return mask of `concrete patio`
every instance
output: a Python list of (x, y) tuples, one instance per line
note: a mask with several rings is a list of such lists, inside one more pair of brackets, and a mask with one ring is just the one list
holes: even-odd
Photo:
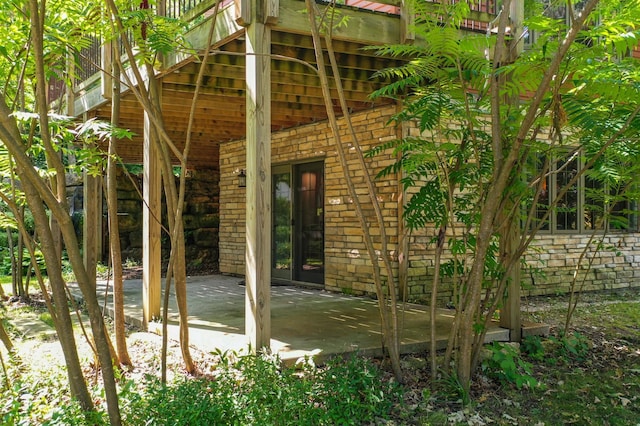
[[(316, 359), (356, 351), (362, 354), (377, 356), (383, 354), (377, 301), (369, 298), (350, 296), (319, 290), (288, 286), (273, 286), (271, 291), (272, 351), (277, 352), (285, 362), (293, 362), (306, 355), (313, 355)], [(190, 343), (203, 351), (226, 350), (245, 351), (249, 348), (244, 333), (244, 286), (240, 285), (241, 278), (219, 275), (189, 277), (187, 282)], [(429, 316), (428, 307), (414, 304), (405, 304), (400, 311), (401, 325), (401, 352), (406, 353), (419, 353), (429, 348)], [(142, 312), (142, 280), (127, 280), (125, 284), (125, 313), (130, 323), (141, 326)], [(437, 323), (439, 348), (445, 347), (453, 316), (453, 311), (439, 309)], [(178, 340), (178, 316), (174, 296), (172, 291), (169, 313), (169, 337)], [(492, 325), (486, 336), (487, 341), (507, 341), (509, 336), (508, 330)], [(98, 295), (103, 299), (105, 293), (111, 294), (111, 288), (106, 289), (106, 282), (98, 282)], [(160, 330), (160, 326), (151, 325), (150, 330)]]

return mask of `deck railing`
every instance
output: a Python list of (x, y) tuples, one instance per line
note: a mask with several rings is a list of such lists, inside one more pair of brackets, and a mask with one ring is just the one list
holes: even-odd
[(166, 0), (166, 5), (165, 16), (172, 18), (180, 18), (200, 5), (206, 3), (213, 3), (209, 0)]
[[(102, 70), (102, 49), (103, 41), (101, 36), (96, 34), (86, 36), (90, 42), (88, 46), (81, 48), (78, 53), (76, 58), (74, 78), (74, 85), (78, 85), (88, 80), (94, 75)], [(215, 0), (165, 0), (165, 16), (176, 19), (182, 18), (199, 7), (206, 11), (207, 3), (211, 6), (215, 5)], [(123, 42), (119, 42), (119, 48), (120, 54), (124, 54)], [(52, 82), (51, 86), (55, 86), (57, 91), (59, 85)], [(127, 37), (131, 42), (134, 38), (131, 34)], [(190, 15), (187, 19), (192, 18)], [(52, 96), (56, 95), (52, 92)]]
[[(466, 30), (475, 31), (486, 31), (488, 27), (490, 19), (497, 14), (498, 6), (501, 0), (479, 0), (470, 4), (470, 9), (473, 15), (469, 18), (464, 20), (461, 27)], [(359, 9), (385, 13), (393, 15), (403, 15), (402, 8), (399, 0), (338, 0), (338, 5)], [(428, 3), (439, 4), (442, 0), (424, 0)], [(331, 2), (333, 0), (319, 0), (325, 3)]]
[(76, 62), (74, 80), (76, 85), (90, 78), (91, 76), (100, 71), (102, 59), (102, 39), (99, 35), (95, 34), (86, 37), (91, 41), (89, 45), (80, 49)]

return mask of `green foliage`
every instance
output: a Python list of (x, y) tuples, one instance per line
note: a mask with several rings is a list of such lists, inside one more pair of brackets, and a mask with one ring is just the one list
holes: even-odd
[(521, 344), (521, 350), (529, 359), (551, 365), (555, 365), (559, 364), (568, 365), (585, 362), (590, 351), (590, 342), (585, 336), (577, 332), (568, 335), (552, 336), (543, 341), (539, 336), (529, 336), (524, 339)]
[(438, 393), (432, 397), (436, 398), (438, 397), (445, 401), (453, 401), (460, 402), (464, 405), (470, 404), (471, 396), (459, 380), (457, 376), (453, 374), (449, 374), (445, 372), (442, 377), (438, 380), (437, 385)]
[[(282, 367), (278, 357), (249, 355), (238, 358), (234, 353), (220, 353), (221, 363), (214, 372), (215, 378), (181, 378), (165, 386), (155, 376), (147, 376), (142, 383), (120, 377), (121, 384), (119, 396), (125, 425), (257, 425), (357, 425), (371, 423), (379, 419), (388, 419), (393, 408), (401, 399), (400, 387), (382, 380), (380, 371), (367, 359), (355, 356), (345, 359), (337, 358), (329, 361), (325, 367), (317, 368), (308, 360), (299, 369)], [(105, 425), (109, 422), (102, 406), (94, 413), (83, 413), (76, 402), (69, 398), (64, 370), (54, 370), (44, 377), (24, 372), (16, 365), (10, 369), (12, 387), (0, 390), (0, 423), (4, 425), (33, 424), (56, 425)], [(93, 398), (101, 398), (97, 387)]]
[(529, 358), (533, 360), (540, 361), (544, 359), (545, 354), (545, 350), (540, 336), (532, 335), (526, 337), (522, 339), (521, 346), (521, 352)]
[[(549, 8), (527, 2), (525, 22), (531, 44), (519, 54), (518, 38), (507, 38), (505, 46), (498, 46), (491, 30), (484, 34), (466, 32), (462, 25), (469, 16), (471, 2), (410, 2), (417, 15), (413, 30), (421, 43), (373, 48), (383, 55), (406, 59), (403, 66), (379, 71), (376, 75), (391, 82), (371, 96), (400, 99), (404, 108), (392, 118), (392, 124), (408, 124), (411, 132), (401, 139), (384, 143), (370, 151), (369, 156), (385, 155), (399, 160), (380, 171), (379, 177), (400, 175), (407, 198), (403, 217), (410, 231), (436, 236), (430, 242), (443, 250), (439, 272), (453, 283), (455, 304), (467, 323), (465, 329), (482, 334), (481, 320), (463, 313), (480, 312), (491, 315), (502, 302), (500, 297), (508, 282), (505, 271), (519, 267), (536, 232), (564, 213), (584, 222), (575, 229), (627, 228), (633, 205), (623, 203), (637, 196), (637, 178), (640, 173), (638, 134), (640, 130), (640, 68), (637, 60), (626, 54), (640, 42), (640, 2), (615, 0), (602, 3), (571, 43), (565, 42), (571, 23), (557, 12), (569, 2), (552, 2)], [(504, 363), (501, 379), (520, 386), (529, 385), (525, 362), (501, 350), (495, 354), (497, 366)], [(570, 152), (578, 166), (565, 183), (554, 178), (555, 167), (567, 159)], [(565, 194), (584, 190), (585, 182), (589, 183), (584, 202), (566, 203)], [(492, 54), (502, 50), (505, 56), (494, 60)], [(492, 30), (503, 31), (495, 19)], [(483, 270), (482, 276), (470, 274), (472, 270)], [(555, 230), (571, 226), (554, 224)], [(558, 56), (567, 47), (567, 55)], [(460, 370), (467, 379), (470, 373)]]
[(11, 426), (16, 425), (38, 424), (45, 425), (69, 425), (106, 424), (98, 413), (91, 414), (83, 413), (76, 402), (71, 399), (69, 393), (66, 372), (61, 369), (49, 369), (45, 375), (40, 371), (31, 371), (14, 358), (9, 365), (8, 371), (11, 383), (10, 387), (0, 389), (0, 424)]
[(590, 344), (588, 339), (577, 331), (568, 335), (562, 335), (558, 337), (552, 336), (549, 339), (552, 345), (552, 351), (556, 358), (552, 358), (551, 362), (556, 359), (564, 363), (581, 362), (585, 360), (590, 350)]
[[(279, 359), (269, 356), (244, 356), (232, 363), (233, 357), (225, 356), (229, 363), (220, 365), (215, 380), (201, 379), (184, 379), (165, 387), (156, 378), (147, 377), (144, 394), (123, 404), (128, 424), (155, 425), (224, 424), (247, 425), (251, 424), (278, 425), (292, 425), (307, 424), (328, 425), (341, 424), (345, 425), (371, 422), (378, 418), (388, 418), (393, 405), (399, 398), (399, 389), (382, 381), (378, 369), (366, 359), (358, 357), (331, 360), (325, 368), (316, 368), (307, 363), (301, 370), (281, 367)], [(134, 392), (126, 393), (133, 397)]]
[(496, 378), (503, 383), (509, 383), (513, 384), (519, 389), (523, 387), (534, 388), (538, 386), (538, 382), (532, 374), (532, 365), (521, 358), (519, 351), (512, 345), (494, 342), (486, 347), (491, 355), (482, 361), (482, 370), (488, 375)]
[(38, 317), (38, 319), (46, 324), (52, 328), (54, 328), (54, 325), (53, 320), (50, 313), (48, 312), (42, 312)]

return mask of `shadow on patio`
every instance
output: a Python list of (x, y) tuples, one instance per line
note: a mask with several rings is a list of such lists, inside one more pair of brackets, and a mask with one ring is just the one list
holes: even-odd
[[(349, 296), (325, 291), (286, 286), (274, 286), (271, 291), (272, 351), (278, 353), (284, 362), (293, 362), (306, 355), (314, 355), (316, 359), (354, 351), (371, 356), (379, 356), (382, 352), (380, 324), (377, 301), (368, 298)], [(190, 343), (203, 351), (226, 350), (247, 350), (248, 344), (244, 335), (245, 289), (240, 283), (240, 278), (218, 275), (189, 277), (187, 282)], [(415, 353), (427, 350), (429, 345), (429, 307), (407, 303), (401, 311), (401, 349), (403, 353)], [(125, 312), (128, 322), (141, 327), (142, 311), (142, 280), (127, 280), (125, 284)], [(453, 316), (453, 311), (438, 310), (438, 348), (445, 348)], [(172, 290), (169, 312), (169, 337), (178, 340), (178, 314)], [(509, 331), (493, 325), (487, 334), (487, 341), (508, 340)], [(101, 280), (98, 284), (98, 293), (103, 302), (106, 282)], [(162, 330), (152, 324), (150, 330)], [(109, 297), (109, 307), (113, 303)]]

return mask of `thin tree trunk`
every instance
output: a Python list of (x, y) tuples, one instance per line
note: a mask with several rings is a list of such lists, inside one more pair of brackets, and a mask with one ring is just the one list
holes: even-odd
[[(117, 140), (115, 136), (111, 136), (109, 141), (107, 169), (107, 198), (110, 252), (112, 265), (113, 281), (114, 325), (117, 358), (121, 365), (132, 365), (127, 349), (124, 306), (124, 292), (122, 262), (121, 248), (119, 235), (117, 189)], [(113, 67), (113, 84), (111, 125), (115, 128), (119, 126), (120, 106), (120, 68), (115, 61)]]
[[(459, 381), (467, 394), (470, 387), (474, 348), (473, 342), (475, 332), (473, 326), (480, 305), (483, 278), (484, 265), (502, 197), (518, 158), (522, 146), (533, 124), (544, 96), (554, 79), (561, 62), (585, 21), (599, 0), (589, 0), (584, 6), (582, 15), (575, 21), (562, 41), (533, 97), (521, 124), (506, 156), (502, 156), (502, 144), (499, 127), (492, 129), (498, 134), (493, 134), (494, 164), (494, 178), (481, 207), (481, 219), (478, 229), (476, 249), (471, 270), (469, 274), (467, 295), (459, 313), (460, 328), (459, 333), (460, 345), (458, 351), (457, 373)], [(491, 79), (492, 89), (492, 119), (494, 123), (500, 122), (500, 101), (497, 77)], [(499, 26), (494, 63), (497, 67), (501, 62), (507, 20), (502, 18)], [(504, 11), (509, 10), (511, 0), (505, 0)]]
[[(21, 274), (21, 270), (18, 272), (15, 249), (11, 230), (8, 227), (6, 230), (8, 242), (8, 246), (10, 257), (11, 264), (12, 286), (12, 291), (14, 295), (19, 295), (17, 283), (17, 278), (18, 274)], [(0, 295), (4, 296), (4, 289), (0, 284)]]
[[(70, 216), (66, 200), (65, 170), (58, 153), (52, 144), (49, 130), (47, 110), (47, 81), (45, 74), (43, 41), (44, 37), (45, 2), (38, 4), (38, 0), (30, 0), (29, 5), (35, 65), (37, 107), (39, 116), (40, 132), (49, 167), (57, 172), (52, 179), (53, 193), (43, 183), (32, 168), (32, 164), (25, 155), (17, 127), (11, 129), (13, 138), (3, 141), (14, 158), (32, 210), (41, 210), (44, 215), (43, 200), (52, 212), (52, 222), (49, 227), (41, 223), (41, 229), (48, 231), (46, 236), (39, 233), (41, 240), (44, 236), (49, 239), (46, 244), (43, 240), (43, 250), (50, 254), (47, 263), (48, 269), (50, 261), (55, 269), (49, 277), (53, 287), (55, 281), (60, 281), (55, 284), (57, 296), (65, 299), (54, 299), (57, 307), (70, 318), (60, 264), (60, 256), (58, 242), (52, 233), (52, 227), (63, 236), (66, 245), (67, 253), (85, 300), (102, 369), (103, 383), (107, 402), (109, 418), (112, 425), (121, 425), (121, 420), (117, 392), (109, 342), (105, 330), (105, 326), (93, 283), (87, 273)], [(72, 329), (69, 341), (75, 343)], [(8, 109), (3, 101), (2, 109)], [(74, 346), (73, 351), (77, 359), (77, 353)], [(80, 372), (83, 384), (84, 378)]]
[[(129, 87), (139, 101), (149, 117), (152, 127), (152, 131), (157, 135), (153, 139), (158, 145), (161, 156), (161, 166), (169, 226), (169, 232), (172, 237), (171, 256), (175, 259), (172, 270), (167, 271), (165, 291), (169, 290), (172, 274), (175, 281), (176, 297), (180, 320), (180, 345), (186, 370), (191, 373), (196, 371), (190, 352), (189, 343), (188, 316), (186, 298), (186, 272), (184, 242), (184, 233), (182, 229), (181, 209), (173, 178), (172, 165), (169, 149), (183, 165), (184, 163), (183, 155), (176, 147), (164, 130), (161, 111), (160, 92), (152, 64), (145, 63), (146, 70), (149, 77), (149, 91), (144, 87), (142, 75), (135, 61), (135, 56), (129, 42), (123, 36), (124, 49), (130, 60), (131, 70), (135, 78), (135, 83), (131, 81), (126, 73), (121, 74), (129, 82)], [(127, 34), (118, 14), (118, 9), (113, 0), (104, 0), (113, 15), (115, 29), (122, 35)], [(173, 235), (178, 235), (177, 240), (173, 240)]]
[(33, 215), (35, 224), (41, 241), (41, 250), (45, 259), (49, 281), (52, 291), (54, 306), (55, 318), (54, 325), (63, 351), (72, 394), (78, 401), (84, 411), (94, 411), (94, 406), (82, 370), (79, 358), (64, 284), (60, 261), (49, 226), (50, 222), (44, 210), (43, 204), (34, 187), (30, 181), (24, 179), (22, 182), (26, 197)]
[(442, 225), (438, 233), (438, 238), (434, 260), (434, 274), (431, 291), (430, 310), (430, 333), (431, 379), (435, 383), (437, 376), (437, 327), (436, 323), (437, 313), (437, 302), (438, 288), (440, 280), (440, 266), (441, 258), (444, 247), (446, 232), (446, 227)]
[(0, 320), (0, 340), (4, 345), (7, 350), (11, 353), (12, 352), (14, 347), (12, 342), (9, 336), (4, 327), (4, 323)]
[[(191, 143), (191, 132), (199, 93), (209, 55), (209, 47), (204, 53), (201, 65), (198, 74), (190, 111), (185, 144), (180, 162), (180, 171), (178, 197), (174, 221), (175, 226), (171, 233), (172, 248), (170, 256), (168, 271), (173, 270), (176, 278), (176, 298), (181, 317), (180, 328), (181, 347), (187, 370), (191, 372), (196, 369), (193, 364), (189, 370), (189, 363), (192, 363), (188, 346), (189, 334), (187, 319), (187, 302), (185, 252), (183, 216), (184, 201), (186, 190), (186, 180), (187, 160), (189, 155)], [(165, 300), (163, 314), (162, 382), (166, 382), (166, 367), (168, 299), (171, 281), (169, 271), (165, 285)], [(214, 8), (206, 46), (211, 46), (215, 32), (219, 8), (221, 2), (217, 1)], [(183, 284), (177, 280), (177, 276), (184, 277)], [(184, 320), (182, 314), (182, 309), (184, 309)], [(183, 340), (187, 343), (182, 344)]]
[[(16, 284), (18, 290), (18, 294), (28, 299), (28, 293), (25, 288), (23, 281), (23, 275), (22, 271), (24, 260), (24, 238), (22, 234), (18, 234), (17, 247), (15, 248), (16, 264), (16, 274), (15, 278)], [(25, 210), (23, 205), (19, 210), (21, 216), (24, 221)], [(33, 267), (37, 267), (37, 259), (33, 259), (36, 261)]]
[(372, 264), (383, 333), (384, 342), (388, 349), (393, 370), (397, 380), (402, 382), (402, 373), (400, 362), (396, 285), (392, 269), (388, 257), (384, 224), (376, 197), (374, 186), (369, 175), (354, 131), (351, 125), (348, 109), (345, 102), (340, 79), (331, 45), (331, 40), (330, 36), (325, 37), (335, 82), (337, 87), (342, 110), (350, 132), (369, 192), (369, 196), (373, 206), (381, 233), (382, 246), (381, 255), (387, 271), (389, 300), (384, 290), (377, 255), (360, 201), (351, 177), (350, 172), (331, 99), (328, 78), (326, 74), (321, 44), (321, 37), (316, 23), (315, 5), (309, 0), (305, 1), (310, 20), (310, 24), (318, 67), (317, 71), (320, 78), (323, 95), (329, 120), (336, 143), (337, 150), (344, 173), (346, 182), (358, 213), (364, 240)]
[(0, 192), (0, 197), (7, 205), (16, 218), (18, 229), (23, 238), (24, 244), (31, 257), (31, 267), (34, 271), (37, 280), (46, 306), (52, 318), (54, 325), (57, 320), (54, 307), (51, 298), (45, 285), (41, 271), (37, 266), (35, 251), (34, 247), (35, 243), (34, 238), (31, 238), (27, 230), (24, 222), (24, 218), (19, 215), (19, 211), (24, 211), (23, 207), (17, 207), (14, 201), (17, 198), (15, 192), (12, 194), (13, 198), (7, 197), (4, 193)]
[[(182, 223), (180, 200), (177, 194), (170, 155), (167, 145), (159, 142), (158, 138), (154, 138), (159, 145), (162, 161), (162, 176), (167, 206), (167, 216), (171, 241), (171, 258), (174, 259), (172, 269), (167, 271), (165, 283), (165, 290), (169, 290), (172, 277), (174, 281), (176, 301), (178, 307), (180, 346), (186, 370), (190, 373), (195, 372), (195, 365), (192, 359), (189, 346), (188, 314), (186, 286), (186, 273), (184, 235)], [(153, 96), (154, 90), (158, 95), (160, 89), (156, 80), (151, 80), (151, 102), (158, 102), (159, 96)]]

